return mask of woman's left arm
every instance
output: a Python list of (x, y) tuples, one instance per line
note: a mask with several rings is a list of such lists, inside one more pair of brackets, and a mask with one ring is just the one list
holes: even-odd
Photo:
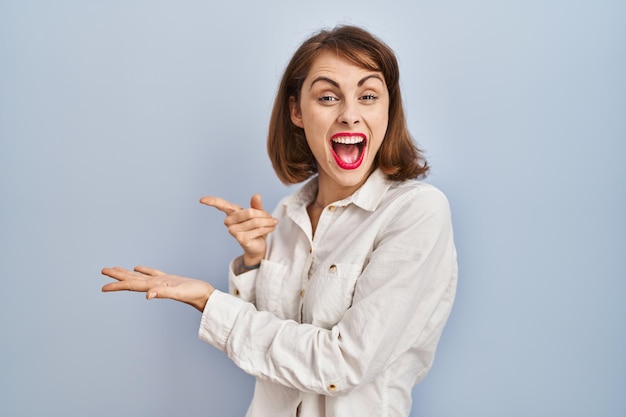
[(203, 311), (208, 300), (214, 291), (214, 287), (204, 281), (168, 274), (152, 268), (139, 266), (131, 271), (120, 267), (106, 268), (102, 269), (102, 274), (110, 277), (116, 280), (103, 286), (101, 291), (106, 292), (123, 291), (146, 292), (146, 299), (161, 298), (166, 298), (182, 302), (192, 306), (201, 312)]

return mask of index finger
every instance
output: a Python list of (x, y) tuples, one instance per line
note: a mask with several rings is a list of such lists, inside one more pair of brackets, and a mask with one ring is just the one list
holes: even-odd
[(200, 199), (201, 203), (206, 205), (211, 206), (223, 212), (228, 215), (232, 214), (242, 209), (243, 208), (226, 200), (218, 197), (210, 196), (205, 196)]

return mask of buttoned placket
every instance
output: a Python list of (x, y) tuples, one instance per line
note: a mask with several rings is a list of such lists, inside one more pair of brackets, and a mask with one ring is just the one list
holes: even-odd
[[(300, 288), (300, 298), (299, 319), (300, 323), (312, 323), (313, 319), (309, 311), (306, 307), (307, 299), (306, 297), (309, 284), (315, 270), (315, 249), (317, 244), (322, 240), (325, 233), (333, 223), (333, 218), (337, 210), (338, 206), (334, 205), (330, 205), (325, 207), (320, 216), (316, 230), (315, 235), (306, 234), (309, 244), (309, 250), (306, 267), (303, 271)], [(296, 411), (296, 417), (300, 417), (302, 402), (301, 400)], [(336, 390), (336, 386), (332, 383), (328, 388), (331, 393)], [(333, 263), (330, 268), (337, 269)]]
[[(312, 239), (308, 236), (310, 245), (309, 254), (307, 261), (307, 265), (303, 273), (301, 280), (300, 303), (300, 323), (312, 323), (312, 318), (306, 308), (306, 294), (312, 274), (315, 268), (313, 268), (315, 260), (315, 248), (317, 244), (323, 237), (325, 233), (332, 224), (332, 220), (339, 206), (332, 204), (326, 207), (325, 207), (320, 216), (317, 227)], [(336, 265), (332, 265), (336, 270)]]
[(299, 304), (300, 302), (299, 311), (299, 323), (305, 323), (304, 304), (307, 289), (310, 277), (310, 272), (313, 261), (313, 243), (309, 238), (309, 255), (308, 253), (306, 268), (303, 269), (303, 273), (301, 277), (300, 287), (300, 291)]

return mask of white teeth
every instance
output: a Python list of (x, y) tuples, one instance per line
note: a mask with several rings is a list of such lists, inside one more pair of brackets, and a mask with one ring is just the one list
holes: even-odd
[(348, 144), (357, 144), (363, 142), (363, 138), (359, 136), (341, 136), (332, 139), (333, 143)]

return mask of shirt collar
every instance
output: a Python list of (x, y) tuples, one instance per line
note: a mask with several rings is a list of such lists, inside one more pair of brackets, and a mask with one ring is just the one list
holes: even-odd
[[(388, 179), (384, 173), (378, 168), (371, 174), (363, 185), (354, 193), (345, 199), (335, 202), (334, 205), (339, 206), (345, 206), (353, 204), (367, 211), (374, 211), (378, 206), (387, 191), (392, 186), (392, 181)], [(308, 206), (315, 198), (318, 190), (318, 176), (308, 181), (308, 182), (284, 201), (285, 206), (292, 208), (304, 206)]]

